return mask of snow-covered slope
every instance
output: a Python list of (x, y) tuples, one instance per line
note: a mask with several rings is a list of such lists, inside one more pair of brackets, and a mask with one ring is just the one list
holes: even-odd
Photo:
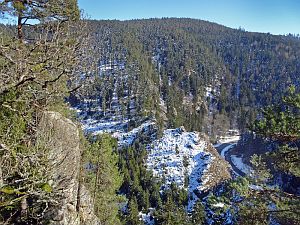
[(97, 120), (89, 119), (87, 120), (83, 120), (82, 123), (83, 130), (88, 133), (95, 135), (105, 133), (110, 133), (114, 137), (118, 139), (118, 145), (121, 147), (127, 147), (132, 145), (137, 138), (141, 135), (149, 135), (151, 139), (154, 139), (156, 130), (155, 126), (155, 122), (151, 120), (147, 120), (145, 121), (135, 128), (129, 131), (128, 130), (129, 123), (130, 121), (126, 119), (125, 120), (119, 119), (120, 120), (112, 119), (107, 120), (101, 119), (103, 120)]
[[(177, 184), (179, 187), (187, 189), (189, 194), (189, 202), (187, 210), (192, 210), (194, 203), (198, 200), (200, 195), (213, 187), (221, 181), (228, 178), (229, 174), (225, 172), (227, 169), (227, 164), (223, 160), (218, 157), (216, 152), (212, 152), (213, 149), (207, 140), (197, 132), (186, 132), (181, 126), (181, 128), (165, 130), (162, 138), (154, 141), (148, 146), (148, 158), (146, 163), (148, 168), (152, 170), (155, 175), (165, 180), (165, 186), (169, 185), (173, 182)], [(223, 165), (224, 177), (217, 178), (217, 182), (212, 181), (214, 176), (216, 175), (212, 168), (217, 166), (215, 164)], [(219, 176), (223, 174), (218, 174)]]
[(126, 147), (132, 145), (137, 138), (142, 134), (145, 135), (150, 135), (152, 140), (153, 139), (154, 139), (156, 135), (155, 132), (155, 122), (153, 121), (145, 121), (144, 123), (128, 132), (121, 131), (115, 132), (114, 132), (112, 136), (118, 139), (118, 145), (124, 147)]
[(204, 151), (206, 143), (200, 140), (197, 134), (193, 132), (185, 132), (182, 127), (175, 129), (171, 129), (165, 130), (161, 139), (155, 141), (148, 146), (148, 151), (149, 149), (147, 164), (148, 168), (152, 169), (155, 176), (156, 175), (162, 177), (166, 180), (165, 184), (170, 184), (174, 182), (180, 187), (184, 187), (184, 178), (187, 174), (188, 177), (192, 172), (195, 166), (199, 166), (199, 170), (204, 171), (208, 165), (210, 161), (210, 154)]

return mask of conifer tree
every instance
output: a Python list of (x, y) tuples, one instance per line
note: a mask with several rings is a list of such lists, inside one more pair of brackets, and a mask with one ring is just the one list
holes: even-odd
[(119, 224), (120, 222), (118, 218), (118, 208), (119, 198), (117, 194), (116, 194), (120, 187), (122, 182), (122, 178), (119, 172), (117, 167), (118, 159), (116, 154), (113, 149), (114, 149), (116, 145), (114, 140), (108, 135), (104, 135), (96, 138), (98, 139), (93, 143), (91, 145), (88, 150), (84, 153), (85, 163), (94, 169), (85, 171), (87, 172), (85, 181), (91, 192), (93, 197), (95, 212), (102, 224)]
[(288, 174), (291, 176), (299, 177), (299, 149), (297, 145), (299, 144), (299, 126), (300, 94), (295, 93), (295, 90), (292, 86), (288, 96), (282, 98), (282, 102), (276, 106), (269, 107), (263, 111), (263, 117), (255, 122), (252, 129), (256, 134), (270, 141), (277, 141), (278, 147), (276, 151), (262, 155), (253, 155), (251, 160), (252, 166), (254, 171), (249, 178), (241, 178), (230, 183), (229, 190), (233, 196), (231, 196), (238, 212), (237, 220), (238, 224), (269, 224), (271, 220), (284, 224), (297, 224), (300, 222), (299, 211), (300, 202), (299, 197), (294, 194), (286, 193), (279, 187), (275, 188), (272, 185), (272, 171), (275, 171)]
[(269, 157), (274, 163), (276, 166), (276, 168), (285, 172), (290, 173), (300, 178), (300, 154), (299, 150), (300, 130), (300, 93), (296, 93), (295, 87), (291, 87), (289, 90), (289, 95), (282, 98), (282, 103), (276, 106), (266, 108), (263, 112), (263, 118), (259, 120), (255, 121), (254, 125), (252, 129), (255, 133), (261, 136), (270, 140), (279, 142), (279, 147), (277, 151), (270, 154)]
[(129, 200), (128, 210), (127, 223), (125, 224), (132, 225), (140, 225), (142, 224), (138, 217), (139, 215), (138, 205), (137, 200), (135, 196), (134, 195), (130, 201)]
[(77, 3), (77, 0), (41, 0), (4, 0), (0, 2), (0, 10), (1, 12), (10, 16), (17, 17), (17, 21), (18, 37), (21, 41), (24, 38), (23, 27), (27, 25), (32, 21), (37, 20), (41, 22), (48, 22), (52, 20), (68, 21), (72, 20), (72, 21), (80, 19), (80, 14)]
[(191, 220), (192, 224), (195, 224), (200, 225), (205, 223), (205, 217), (206, 217), (205, 213), (205, 209), (202, 203), (200, 202), (202, 201), (198, 201), (195, 205), (193, 209), (192, 217)]

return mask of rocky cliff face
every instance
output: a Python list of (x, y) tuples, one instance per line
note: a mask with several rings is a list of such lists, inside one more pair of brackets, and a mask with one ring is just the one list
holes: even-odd
[(51, 186), (56, 190), (61, 190), (61, 198), (60, 207), (53, 210), (53, 214), (50, 216), (51, 224), (60, 225), (78, 225), (82, 224), (89, 225), (93, 225), (100, 224), (93, 212), (93, 203), (87, 190), (80, 182), (80, 169), (81, 155), (79, 131), (76, 125), (70, 120), (65, 118), (60, 114), (56, 112), (44, 112), (38, 128), (38, 135), (37, 142), (45, 146), (49, 151), (49, 160), (51, 164), (50, 172), (52, 176), (52, 182)]
[(210, 188), (215, 187), (221, 183), (227, 180), (231, 179), (231, 167), (229, 163), (221, 157), (217, 150), (216, 150), (210, 142), (209, 138), (207, 135), (203, 134), (199, 134), (200, 139), (204, 140), (207, 144), (206, 149), (206, 151), (210, 153), (213, 159), (211, 164), (207, 171), (210, 179), (207, 182), (207, 184)]

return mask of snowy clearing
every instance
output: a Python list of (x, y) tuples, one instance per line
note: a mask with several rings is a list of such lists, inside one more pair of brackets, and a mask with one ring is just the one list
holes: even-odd
[(179, 187), (187, 189), (190, 197), (187, 210), (191, 210), (198, 199), (194, 192), (196, 191), (200, 192), (210, 188), (205, 185), (210, 180), (210, 176), (207, 172), (213, 159), (212, 155), (208, 152), (205, 151), (207, 145), (206, 141), (200, 140), (198, 133), (194, 132), (185, 132), (183, 128), (179, 128), (175, 129), (171, 129), (165, 130), (161, 139), (153, 141), (148, 147), (148, 158), (146, 164), (148, 168), (152, 170), (154, 175), (160, 177), (165, 180), (166, 188), (173, 182), (177, 184)]

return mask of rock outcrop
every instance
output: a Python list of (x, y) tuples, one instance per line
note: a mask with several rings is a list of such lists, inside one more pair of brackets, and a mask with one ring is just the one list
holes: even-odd
[(217, 150), (216, 150), (210, 142), (209, 137), (204, 134), (200, 134), (199, 137), (207, 143), (206, 151), (210, 153), (212, 155), (213, 159), (207, 172), (209, 174), (210, 178), (207, 183), (207, 185), (211, 188), (215, 187), (221, 183), (227, 180), (231, 179), (231, 175), (230, 170), (231, 172), (231, 167), (229, 163), (221, 157)]
[(45, 147), (49, 151), (48, 156), (51, 165), (50, 172), (52, 178), (52, 182), (51, 186), (56, 190), (61, 190), (62, 192), (61, 202), (60, 203), (61, 207), (54, 209), (51, 218), (51, 224), (60, 225), (78, 225), (82, 224), (95, 225), (99, 223), (93, 212), (93, 203), (87, 190), (80, 182), (80, 171), (81, 155), (79, 131), (76, 125), (71, 120), (67, 119), (57, 112), (44, 112), (38, 128), (38, 133), (37, 142)]

